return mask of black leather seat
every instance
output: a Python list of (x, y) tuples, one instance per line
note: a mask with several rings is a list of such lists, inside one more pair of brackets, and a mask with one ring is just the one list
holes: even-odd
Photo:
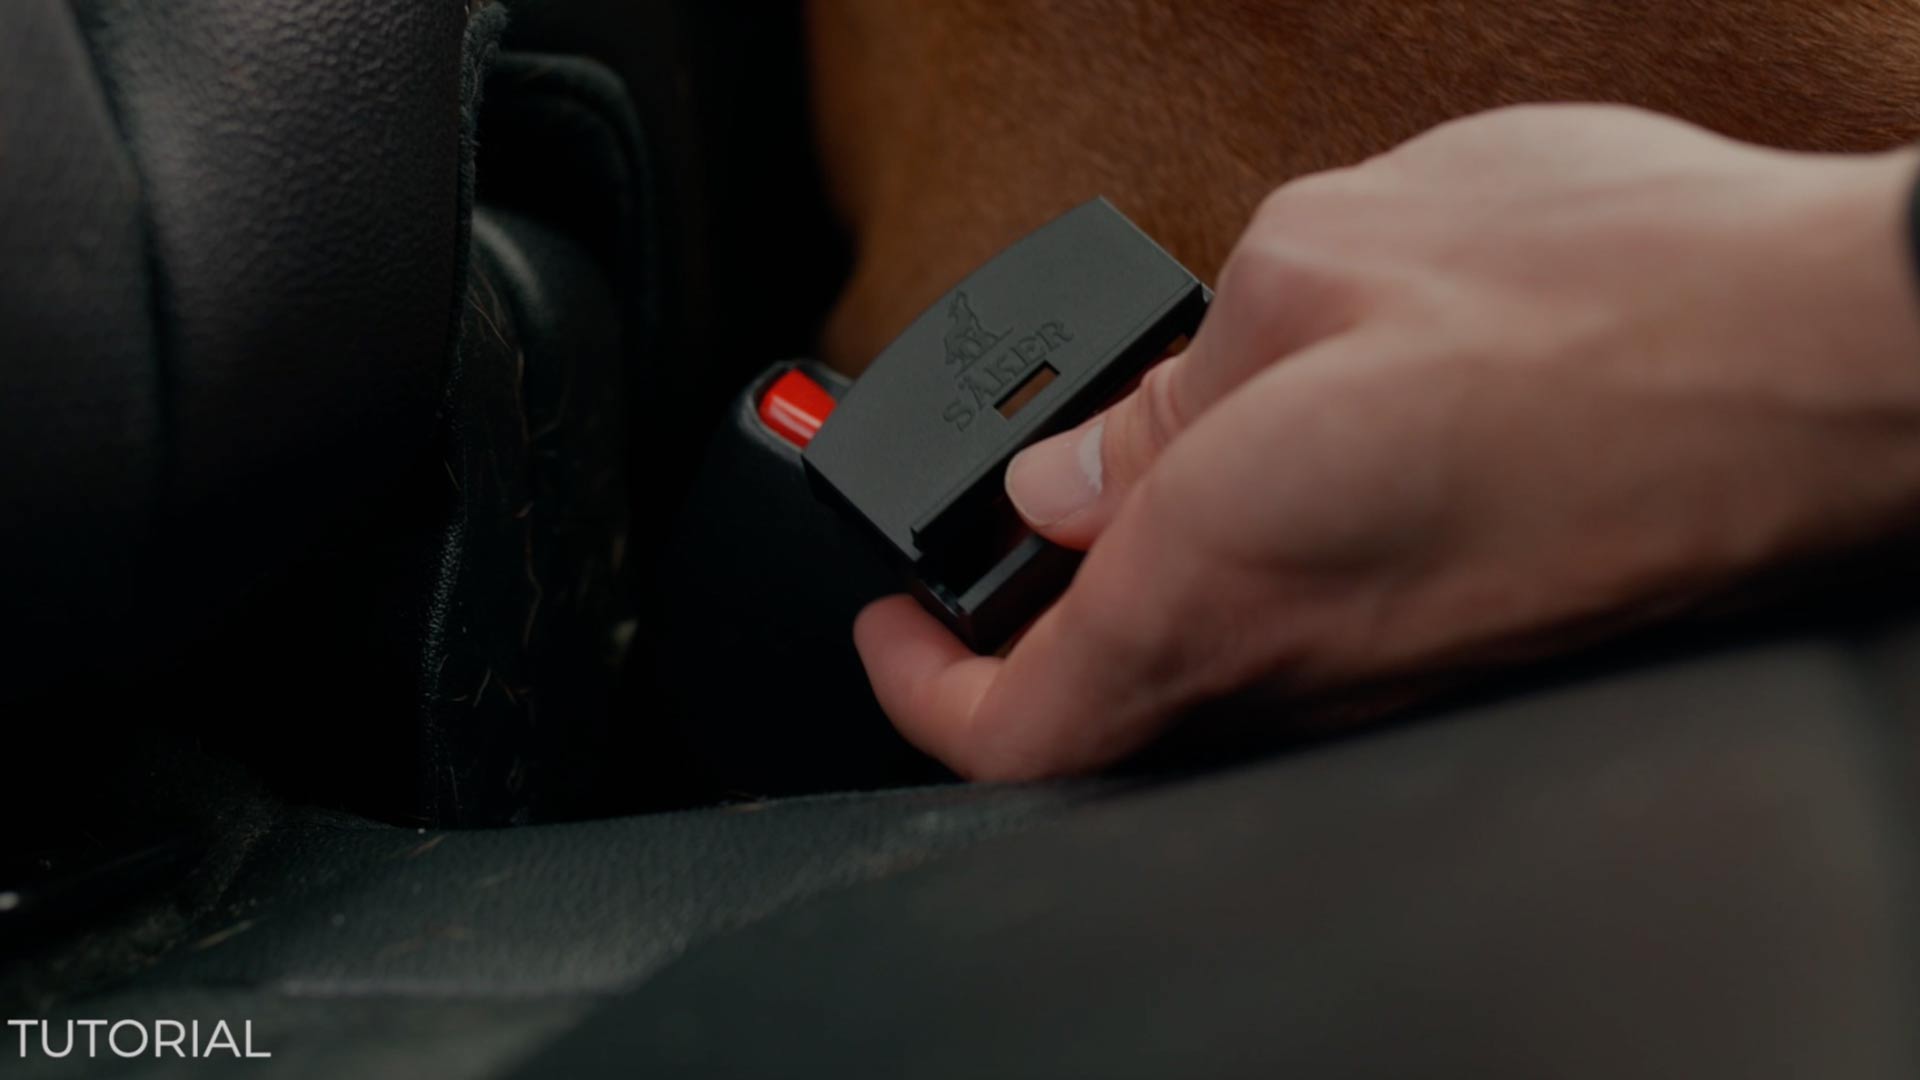
[[(501, 822), (578, 811), (592, 800), (630, 608), (621, 551), (628, 536), (624, 375), (647, 330), (645, 252), (637, 233), (650, 204), (638, 128), (618, 79), (584, 60), (495, 55), (503, 9), (460, 1), (307, 5), (211, 0), (162, 5), (104, 0), (24, 0), (0, 14), (0, 64), (10, 90), (0, 108), (0, 393), (6, 398), (0, 551), (8, 596), (2, 700), (21, 716), (87, 715), (88, 723), (41, 737), (87, 739), (161, 723), (252, 762), (296, 796), (447, 823)], [(494, 79), (491, 178), (477, 211), (475, 130), (487, 77)]]
[[(253, 1018), (266, 1075), (1059, 1076), (1913, 1076), (1916, 1065), (1914, 737), (1920, 714), (1920, 630), (1902, 622), (1819, 637), (1788, 638), (1592, 675), (1388, 732), (1181, 777), (1022, 788), (941, 788), (810, 798), (601, 822), (474, 832), (417, 831), (310, 813), (284, 814), (217, 863), (227, 867), (198, 909), (128, 921), (163, 928), (143, 971), (34, 1015)], [(127, 1075), (171, 1074), (150, 1063), (111, 1063)], [(23, 1075), (69, 1075), (44, 1061)]]
[[(462, 41), (468, 18), (463, 5), (345, 2), (312, 14), (239, 0), (160, 6), (111, 0), (23, 0), (6, 11), (7, 108), (0, 111), (8, 157), (0, 195), (7, 422), (4, 539), (10, 573), (9, 635), (22, 671), (39, 680), (59, 669), (120, 667), (128, 653), (89, 647), (104, 627), (155, 628), (128, 620), (165, 603), (167, 640), (202, 631), (268, 575), (325, 544), (396, 489), (396, 464), (421, 459), (433, 437), (443, 366), (453, 347), (467, 266), (462, 211)], [(128, 634), (112, 645), (157, 644)]]

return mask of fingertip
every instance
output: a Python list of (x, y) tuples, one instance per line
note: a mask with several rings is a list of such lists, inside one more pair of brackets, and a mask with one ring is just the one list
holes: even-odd
[(869, 647), (868, 642), (880, 643), (887, 627), (893, 625), (910, 612), (902, 610), (902, 604), (907, 605), (917, 611), (917, 607), (909, 596), (895, 594), (887, 596), (868, 604), (856, 615), (853, 625), (853, 634), (856, 647), (864, 658)]
[(854, 641), (879, 705), (908, 742), (966, 774), (967, 730), (975, 708), (991, 684), (1001, 660), (977, 656), (909, 596), (891, 596), (869, 605), (854, 620)]
[(1051, 437), (1024, 449), (1009, 462), (1005, 477), (1005, 489), (1009, 500), (1027, 527), (1059, 545), (1080, 549), (1088, 547), (1099, 531), (1098, 519), (1105, 479), (1102, 448), (1106, 421), (1104, 415), (1077, 429)]
[(910, 597), (896, 594), (867, 605), (856, 617), (853, 629), (854, 643), (883, 707), (902, 698), (899, 690), (917, 685), (926, 675), (949, 666), (971, 653)]

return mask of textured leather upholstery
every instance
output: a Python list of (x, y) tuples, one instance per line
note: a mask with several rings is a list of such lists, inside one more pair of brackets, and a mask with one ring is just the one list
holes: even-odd
[[(31, 715), (80, 714), (94, 737), (145, 724), (144, 702), (191, 699), (181, 733), (245, 758), (299, 798), (440, 822), (483, 823), (585, 812), (600, 800), (614, 676), (633, 631), (626, 591), (626, 372), (646, 343), (646, 163), (620, 80), (576, 58), (514, 56), (498, 67), (489, 194), (499, 202), (480, 258), (472, 257), (476, 125), (503, 9), (467, 0), (303, 4), (277, 0), (27, 0), (0, 8), (0, 154), (0, 386), (8, 408), (0, 448), (15, 466), (0, 472), (0, 581), (8, 596), (0, 701)], [(280, 702), (278, 724), (258, 723), (261, 701)]]
[[(1920, 631), (1911, 622), (1731, 647), (1655, 666), (1623, 665), (1416, 724), (1146, 785), (924, 790), (818, 798), (587, 824), (469, 833), (421, 833), (303, 815), (285, 820), (253, 845), (229, 885), (140, 976), (49, 1010), (52, 1016), (254, 1017), (268, 1075), (446, 1076), (1501, 1076), (1912, 1077), (1920, 1060), (1911, 1018), (1920, 1001), (1915, 732), (1920, 730)], [(170, 1075), (151, 1061), (106, 1075)], [(23, 1075), (72, 1075), (41, 1062)]]
[(43, 660), (126, 661), (115, 649), (77, 649), (73, 638), (134, 607), (166, 611), (155, 635), (165, 644), (206, 623), (301, 550), (328, 544), (426, 451), (461, 288), (461, 58), (469, 11), (463, 0), (292, 4), (229, 0), (157, 5), (130, 0), (23, 0), (0, 15), (8, 75), (6, 188), (0, 195), (8, 284), (1, 326), (10, 414), (5, 446), (10, 460), (45, 466), (7, 469), (3, 497), (13, 631)]
[(227, 0), (155, 4), (132, 0), (76, 0), (76, 15), (142, 186), (155, 267), (156, 351), (165, 372), (172, 496), (186, 513), (208, 502), (284, 487), (287, 470), (312, 484), (307, 497), (324, 509), (357, 500), (394, 462), (418, 453), (429, 434), (440, 370), (450, 346), (458, 294), (461, 46), (468, 12), (464, 0), (400, 4), (369, 0), (298, 4)]
[(1920, 710), (1866, 673), (1860, 652), (1808, 641), (1655, 667), (1103, 803), (912, 873), (842, 893), (698, 949), (531, 1062), (519, 1076), (882, 1075), (924, 1077), (1801, 1077), (1900, 1078), (1920, 1075), (1920, 952), (1913, 740)]
[(162, 445), (162, 384), (154, 344), (155, 328), (146, 219), (135, 165), (65, 0), (18, 0), (0, 21), (0, 61), (13, 107), (0, 108), (0, 394), (10, 407), (0, 431), (0, 553), (14, 626), (1, 640), (29, 673), (71, 654), (75, 635), (92, 624), (118, 622), (136, 581), (138, 555), (155, 532)]
[[(590, 1012), (604, 996), (643, 980), (695, 944), (827, 892), (898, 873), (981, 840), (1031, 827), (1115, 786), (1082, 784), (1041, 789), (924, 789), (874, 795), (832, 796), (612, 821), (491, 831), (426, 832), (309, 813), (292, 814), (222, 861), (239, 861), (216, 898), (180, 925), (169, 919), (168, 945), (138, 964), (144, 972), (99, 995), (13, 1006), (10, 1015), (254, 1018), (258, 1044), (276, 1053), (273, 1061), (246, 1064), (263, 1075), (395, 1077), (422, 1075), (480, 1076), (499, 1069)], [(96, 1062), (88, 1075), (170, 1075), (167, 1062)], [(26, 1076), (75, 1076), (75, 1064), (40, 1061), (21, 1071)]]

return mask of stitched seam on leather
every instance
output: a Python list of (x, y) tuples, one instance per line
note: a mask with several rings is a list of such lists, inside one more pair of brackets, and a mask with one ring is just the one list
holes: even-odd
[(95, 87), (119, 138), (137, 187), (142, 261), (146, 271), (146, 289), (154, 372), (157, 495), (153, 503), (151, 523), (163, 552), (170, 535), (178, 481), (177, 359), (175, 355), (171, 295), (149, 195), (150, 189), (146, 169), (135, 149), (121, 101), (106, 73), (111, 66), (99, 42), (71, 0), (65, 6), (76, 36), (88, 59)]
[[(490, 64), (507, 17), (505, 9), (494, 2), (468, 2), (468, 17), (462, 41), (458, 178), (451, 312), (444, 351), (445, 361), (438, 427), (451, 446), (457, 442), (455, 398), (464, 373), (465, 309), (472, 297), (472, 225), (475, 183), (475, 140), (484, 72)], [(426, 817), (437, 822), (459, 812), (457, 781), (447, 754), (446, 737), (433, 704), (438, 698), (438, 680), (449, 656), (447, 627), (463, 554), (457, 540), (467, 516), (464, 487), (456, 483), (448, 529), (439, 547), (443, 555), (425, 613), (422, 641), (418, 716), (420, 720), (419, 743), (425, 775), (419, 799)]]

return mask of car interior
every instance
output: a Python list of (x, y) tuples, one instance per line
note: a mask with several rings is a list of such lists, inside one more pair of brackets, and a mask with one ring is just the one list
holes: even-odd
[[(575, 0), (259, 3), (254, 0), (8, 0), (0, 18), (0, 441), (7, 675), (0, 683), (0, 997), (6, 1017), (246, 1018), (271, 1059), (225, 1063), (253, 1074), (301, 1076), (1917, 1076), (1920, 1066), (1920, 595), (1905, 551), (1847, 563), (1812, 589), (1457, 686), (1392, 722), (1302, 729), (1257, 696), (1218, 703), (1146, 755), (1100, 778), (1018, 785), (966, 785), (903, 742), (873, 702), (848, 632), (855, 611), (901, 584), (820, 502), (757, 406), (773, 379), (798, 367), (835, 392), (846, 382), (807, 357), (849, 255), (816, 178), (795, 5)], [(209, 1061), (0, 1059), (5, 1075), (195, 1076)]]

